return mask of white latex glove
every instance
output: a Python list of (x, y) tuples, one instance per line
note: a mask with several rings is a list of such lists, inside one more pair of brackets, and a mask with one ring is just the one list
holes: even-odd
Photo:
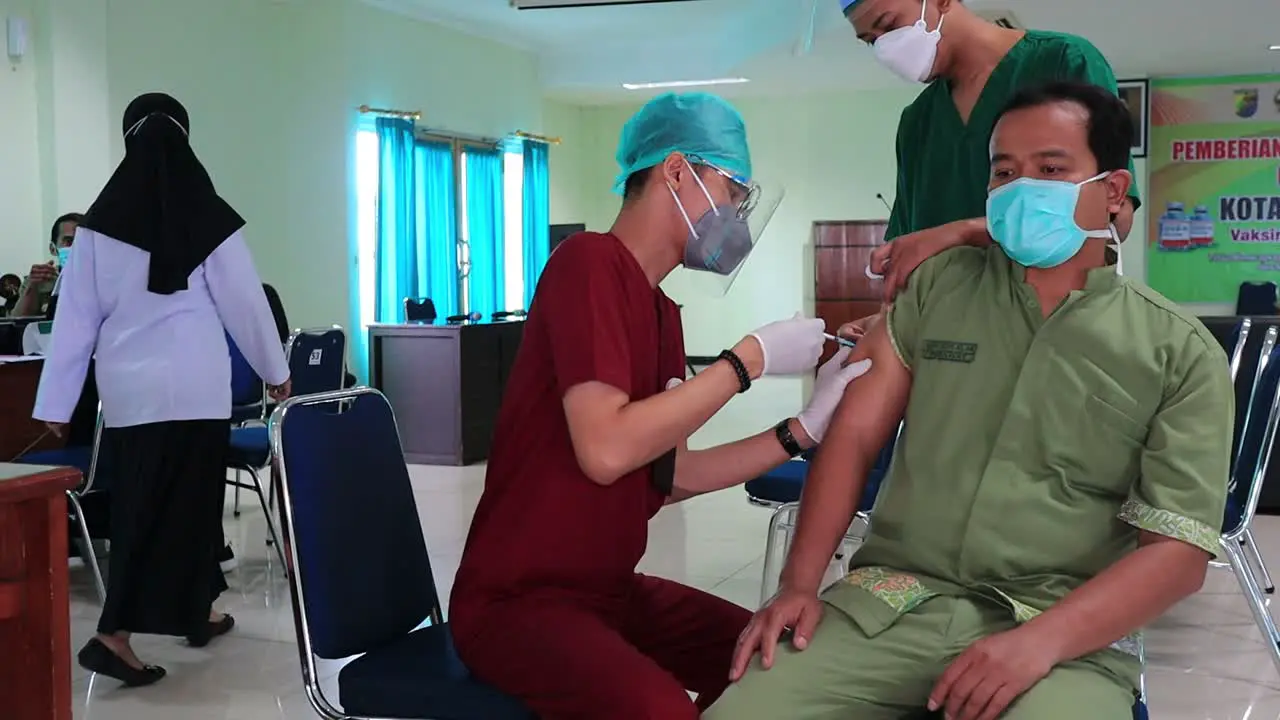
[(808, 405), (797, 417), (798, 421), (815, 443), (820, 443), (823, 439), (831, 420), (848, 384), (855, 379), (865, 374), (871, 369), (872, 363), (870, 359), (861, 360), (846, 367), (842, 367), (852, 352), (852, 348), (842, 348), (819, 369), (812, 396)]
[(771, 323), (750, 334), (759, 342), (762, 349), (763, 363), (762, 375), (797, 375), (810, 370), (816, 366), (825, 342), (825, 322), (820, 319), (806, 319), (798, 312), (793, 318)]

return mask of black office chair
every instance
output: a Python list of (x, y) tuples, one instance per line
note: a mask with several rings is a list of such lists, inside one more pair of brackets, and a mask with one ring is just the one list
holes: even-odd
[(414, 299), (406, 297), (404, 301), (405, 317), (406, 322), (434, 322), (438, 317), (436, 309), (433, 302), (430, 298), (422, 298)]

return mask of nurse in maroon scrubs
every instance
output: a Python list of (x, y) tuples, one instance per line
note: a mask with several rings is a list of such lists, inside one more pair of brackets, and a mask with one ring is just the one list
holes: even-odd
[(669, 93), (650, 102), (624, 128), (618, 154), (623, 208), (609, 233), (583, 233), (565, 240), (551, 256), (537, 288), (496, 428), (485, 488), (471, 528), (451, 600), (451, 622), (459, 654), (477, 676), (527, 704), (542, 719), (692, 719), (725, 688), (734, 645), (751, 614), (734, 604), (675, 582), (635, 573), (646, 547), (648, 522), (664, 504), (740, 484), (794, 457), (819, 442), (846, 384), (867, 370), (865, 363), (841, 368), (844, 351), (820, 371), (812, 399), (803, 411), (754, 436), (715, 448), (690, 452), (686, 440), (733, 397), (762, 376), (812, 373), (824, 344), (822, 321), (797, 317), (766, 325), (723, 352), (715, 363), (686, 382), (681, 315), (658, 284), (680, 265), (728, 286), (777, 205), (753, 182), (745, 126), (737, 110), (717, 96)]

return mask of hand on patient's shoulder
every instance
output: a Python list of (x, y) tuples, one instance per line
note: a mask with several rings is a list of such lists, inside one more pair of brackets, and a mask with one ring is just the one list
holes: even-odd
[(853, 360), (854, 352), (852, 348), (842, 348), (819, 369), (812, 396), (808, 405), (796, 418), (815, 443), (821, 442), (849, 383), (870, 371), (873, 362), (869, 359)]
[(815, 592), (783, 589), (755, 614), (739, 637), (730, 671), (729, 681), (735, 682), (743, 676), (758, 650), (761, 656), (761, 666), (766, 670), (772, 668), (779, 640), (790, 631), (792, 645), (798, 650), (804, 650), (808, 645), (823, 615), (823, 607)]

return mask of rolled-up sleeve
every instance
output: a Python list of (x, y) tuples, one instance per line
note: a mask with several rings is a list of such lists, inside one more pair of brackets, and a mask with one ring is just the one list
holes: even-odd
[(1191, 335), (1176, 367), (1177, 375), (1165, 383), (1169, 390), (1154, 418), (1141, 457), (1141, 473), (1121, 511), (1119, 519), (1141, 530), (1185, 542), (1216, 556), (1226, 500), (1234, 419), (1234, 393), (1224, 352), (1200, 334)]
[(276, 325), (264, 292), (261, 280), (253, 264), (251, 255), (241, 233), (237, 231), (223, 242), (204, 262), (206, 282), (224, 327), (253, 369), (269, 385), (281, 385), (288, 379), (290, 374)]
[(51, 341), (42, 372), (33, 417), (44, 422), (68, 423), (81, 396), (89, 364), (95, 350), (103, 317), (95, 280), (95, 233), (80, 231), (77, 237), (66, 265), (58, 279), (59, 289), (57, 314), (53, 326)]

